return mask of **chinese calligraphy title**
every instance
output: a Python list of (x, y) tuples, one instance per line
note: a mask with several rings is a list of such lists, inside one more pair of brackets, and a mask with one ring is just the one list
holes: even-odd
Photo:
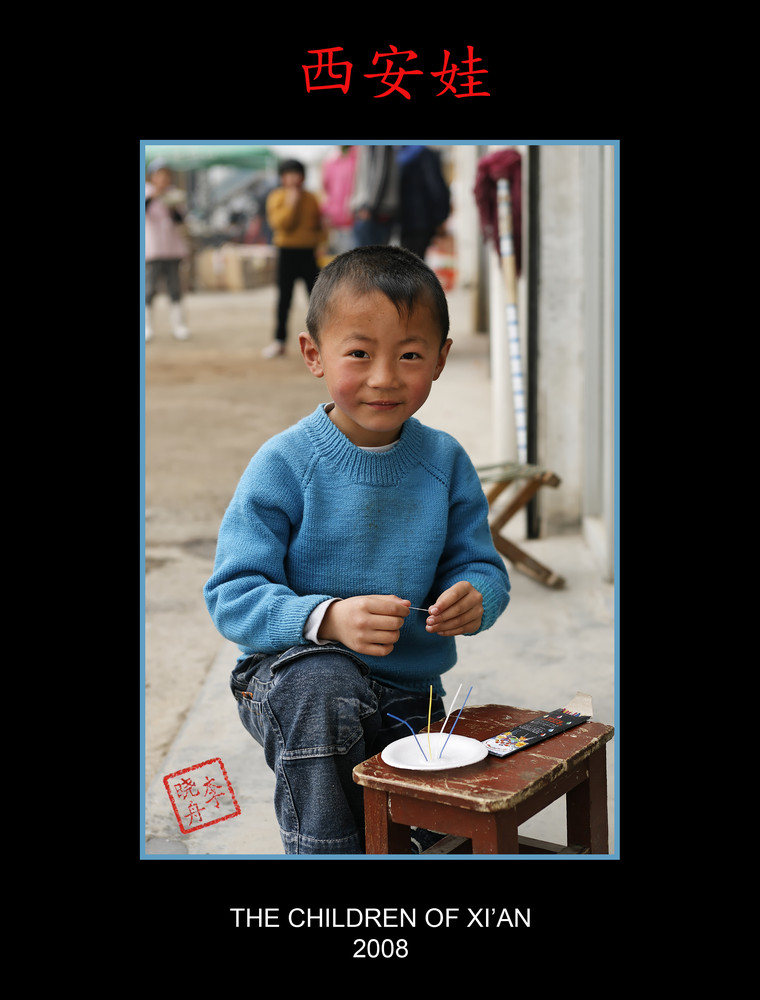
[[(483, 89), (484, 81), (475, 76), (488, 73), (487, 68), (474, 68), (484, 60), (473, 55), (473, 46), (467, 45), (467, 56), (460, 64), (450, 61), (451, 53), (444, 49), (441, 69), (430, 71), (429, 75), (438, 79), (443, 88), (434, 96), (439, 97), (448, 93), (457, 98), (490, 96), (489, 92)], [(307, 92), (320, 90), (339, 89), (345, 94), (349, 91), (353, 62), (334, 60), (334, 54), (343, 52), (343, 47), (306, 50), (318, 58), (314, 65), (301, 64), (305, 75)], [(391, 43), (389, 52), (375, 51), (371, 66), (381, 67), (381, 60), (385, 60), (385, 68), (380, 72), (362, 74), (366, 79), (378, 79), (387, 89), (373, 96), (380, 99), (396, 92), (410, 101), (412, 94), (400, 84), (405, 77), (425, 75), (423, 69), (407, 68), (407, 64), (418, 58), (417, 53), (411, 50), (400, 51)], [(398, 57), (405, 57), (398, 66)]]

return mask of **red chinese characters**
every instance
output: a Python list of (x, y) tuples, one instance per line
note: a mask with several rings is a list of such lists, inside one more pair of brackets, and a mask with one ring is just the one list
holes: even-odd
[[(311, 54), (317, 55), (318, 61), (316, 65), (302, 65), (305, 74), (307, 91), (316, 90), (339, 89), (346, 93), (349, 89), (352, 64), (348, 62), (342, 62), (334, 63), (332, 53), (344, 51), (340, 46), (326, 49), (306, 50)], [(332, 71), (341, 67), (345, 67), (345, 76)], [(336, 83), (324, 82), (327, 78), (340, 81)], [(309, 76), (312, 70), (316, 71), (313, 76)], [(321, 78), (322, 82), (317, 85), (316, 81)], [(322, 77), (323, 70), (327, 75)]]
[[(481, 90), (476, 91), (475, 88), (483, 85), (483, 81), (474, 79), (475, 74), (488, 72), (485, 68), (475, 69), (474, 64), (482, 61), (482, 59), (473, 57), (473, 46), (467, 46), (468, 56), (463, 65), (468, 68), (460, 70), (456, 63), (452, 63), (450, 67), (448, 62), (450, 55), (449, 50), (444, 50), (444, 65), (442, 70), (431, 74), (432, 76), (439, 77), (444, 84), (444, 89), (435, 96), (440, 96), (449, 90), (458, 98), (467, 97), (490, 96), (489, 92)], [(464, 81), (459, 82), (464, 89), (464, 92), (458, 92), (452, 82), (458, 77), (465, 77)]]
[[(372, 61), (375, 66), (380, 58), (386, 58), (386, 67), (384, 73), (364, 74), (368, 79), (380, 77), (383, 84), (390, 84), (387, 90), (374, 96), (383, 98), (394, 91), (399, 91), (406, 99), (411, 99), (410, 93), (399, 85), (404, 75), (422, 75), (422, 70), (409, 70), (402, 68), (394, 71), (394, 57), (398, 55), (407, 56), (406, 61), (417, 58), (417, 54), (411, 50), (400, 53), (396, 47), (390, 44), (391, 52), (382, 54), (376, 51)], [(392, 81), (391, 76), (395, 74), (396, 79)]]
[[(491, 96), (489, 91), (483, 89), (485, 81), (479, 76), (488, 72), (481, 57), (475, 56), (473, 45), (466, 45), (466, 58), (459, 63), (451, 61), (450, 50), (443, 50), (442, 68), (430, 71), (429, 75), (440, 80), (444, 87), (433, 96), (439, 97), (448, 94), (458, 98)], [(425, 70), (417, 67), (418, 54), (411, 49), (399, 50), (396, 45), (390, 43), (387, 53), (376, 50), (372, 62), (372, 66), (379, 66), (384, 59), (384, 68), (382, 72), (364, 73), (363, 77), (369, 80), (378, 80), (386, 89), (374, 94), (374, 98), (383, 98), (395, 93), (408, 100), (412, 100), (412, 91), (401, 83), (407, 77), (425, 75)], [(318, 58), (315, 64), (301, 64), (305, 75), (307, 92), (319, 90), (339, 89), (345, 94), (349, 91), (353, 63), (347, 60), (337, 61), (334, 57), (336, 53), (344, 53), (342, 46), (307, 51)]]
[(223, 763), (219, 757), (165, 776), (163, 780), (181, 831), (185, 834), (239, 815), (240, 809)]

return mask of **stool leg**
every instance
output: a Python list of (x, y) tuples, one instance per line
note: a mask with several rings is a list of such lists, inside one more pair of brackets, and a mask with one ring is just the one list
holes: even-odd
[(471, 830), (472, 854), (494, 854), (515, 855), (519, 854), (518, 829), (514, 813), (510, 812), (478, 815), (477, 823)]
[[(555, 475), (548, 472), (529, 480), (520, 487), (510, 503), (490, 522), (491, 533), (495, 546), (499, 552), (513, 562), (515, 567), (546, 586), (557, 588), (563, 588), (565, 582), (563, 577), (544, 566), (502, 535), (501, 530), (515, 514), (528, 504), (542, 486), (547, 485), (555, 487), (561, 482)], [(497, 483), (487, 496), (490, 508), (499, 495), (512, 481)]]
[(521, 487), (511, 502), (494, 520), (492, 526), (497, 532), (520, 510), (527, 505), (543, 484), (542, 480), (531, 480)]
[(390, 816), (387, 793), (383, 791), (364, 787), (365, 836), (365, 849), (367, 854), (410, 854), (410, 830), (408, 826), (403, 826), (392, 821)]
[(523, 550), (500, 534), (491, 532), (495, 547), (513, 563), (515, 567), (542, 584), (559, 589), (563, 587), (565, 582), (564, 578), (539, 562)]
[(568, 843), (586, 848), (593, 854), (605, 854), (609, 852), (607, 804), (606, 751), (603, 745), (587, 759), (588, 779), (566, 794), (566, 808)]

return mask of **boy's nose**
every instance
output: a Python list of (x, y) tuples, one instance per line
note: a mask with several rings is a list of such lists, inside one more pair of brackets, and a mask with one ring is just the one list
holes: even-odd
[(397, 367), (391, 363), (386, 363), (378, 361), (373, 365), (369, 374), (368, 384), (375, 388), (388, 388), (398, 386), (401, 381)]

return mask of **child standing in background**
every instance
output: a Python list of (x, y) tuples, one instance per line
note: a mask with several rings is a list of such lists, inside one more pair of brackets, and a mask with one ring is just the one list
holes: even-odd
[(189, 248), (180, 227), (185, 215), (185, 201), (183, 192), (173, 185), (171, 171), (164, 161), (156, 160), (148, 166), (148, 179), (145, 189), (145, 250), (146, 272), (145, 313), (145, 341), (152, 339), (152, 303), (159, 286), (163, 283), (170, 298), (170, 319), (175, 339), (186, 340), (190, 334), (183, 314), (180, 272), (180, 263), (188, 254)]
[(305, 172), (303, 165), (298, 160), (286, 160), (279, 166), (280, 186), (270, 193), (266, 202), (266, 216), (273, 233), (273, 244), (278, 247), (278, 300), (274, 341), (263, 351), (265, 358), (273, 358), (284, 354), (287, 337), (287, 322), (296, 279), (302, 279), (309, 294), (319, 272), (315, 249), (326, 239), (318, 201), (311, 192), (304, 190)]

